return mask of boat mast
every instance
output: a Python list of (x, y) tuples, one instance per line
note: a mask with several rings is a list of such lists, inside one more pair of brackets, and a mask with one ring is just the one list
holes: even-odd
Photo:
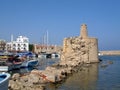
[(46, 41), (47, 51), (48, 53), (48, 30), (46, 33)]
[(11, 42), (13, 42), (13, 35), (11, 33)]
[(44, 34), (43, 39), (43, 53), (45, 50), (46, 46), (46, 42), (45, 39), (46, 41), (46, 36)]

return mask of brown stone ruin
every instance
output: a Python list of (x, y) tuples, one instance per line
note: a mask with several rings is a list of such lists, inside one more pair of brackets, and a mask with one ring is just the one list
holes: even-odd
[(89, 37), (88, 34), (87, 30), (87, 26), (86, 24), (82, 24), (81, 26), (80, 35), (81, 36), (73, 37), (65, 38), (63, 41), (63, 51), (61, 57), (61, 62), (59, 62), (63, 65), (67, 64), (68, 65), (73, 65), (73, 66), (81, 62), (88, 63), (90, 63), (99, 62), (98, 57), (98, 42), (97, 38)]

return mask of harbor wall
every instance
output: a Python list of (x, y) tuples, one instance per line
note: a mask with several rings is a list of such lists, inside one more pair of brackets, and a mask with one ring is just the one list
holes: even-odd
[(120, 50), (112, 50), (110, 51), (99, 51), (99, 55), (120, 55)]

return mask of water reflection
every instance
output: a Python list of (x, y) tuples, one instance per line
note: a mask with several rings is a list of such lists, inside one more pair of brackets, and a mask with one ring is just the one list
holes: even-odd
[(89, 66), (84, 66), (81, 71), (77, 71), (79, 72), (73, 74), (72, 76), (68, 77), (66, 81), (62, 84), (61, 85), (59, 84), (55, 85), (51, 84), (47, 86), (47, 90), (96, 90), (98, 75), (98, 64), (93, 64)]
[(59, 58), (49, 59), (43, 59), (45, 58), (41, 59), (37, 68), (39, 70), (46, 70), (44, 69), (48, 66), (51, 66), (53, 64), (58, 63), (60, 59)]

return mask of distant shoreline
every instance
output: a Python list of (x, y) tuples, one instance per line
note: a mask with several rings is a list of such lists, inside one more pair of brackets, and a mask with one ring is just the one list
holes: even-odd
[(108, 51), (99, 51), (99, 54), (97, 55), (120, 55), (120, 50), (112, 50)]

